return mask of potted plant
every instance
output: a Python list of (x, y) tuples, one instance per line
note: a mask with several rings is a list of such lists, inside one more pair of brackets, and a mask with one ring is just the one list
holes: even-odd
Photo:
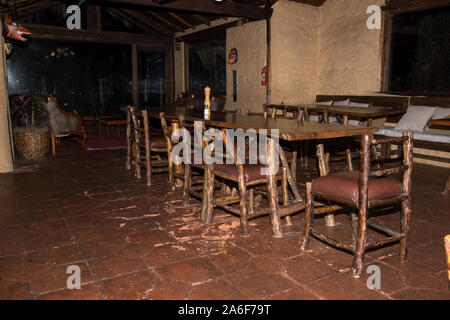
[(41, 160), (45, 159), (48, 153), (50, 145), (50, 137), (49, 130), (44, 120), (44, 109), (42, 103), (48, 101), (48, 96), (41, 94), (37, 94), (30, 98), (19, 97), (15, 102), (12, 118), (13, 123), (15, 127), (13, 131), (15, 146), (19, 154), (26, 160)]

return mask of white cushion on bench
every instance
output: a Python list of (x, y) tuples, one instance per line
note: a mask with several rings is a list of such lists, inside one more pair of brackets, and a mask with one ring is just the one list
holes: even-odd
[(450, 116), (450, 108), (447, 108), (437, 107), (434, 112), (431, 120), (444, 119)]
[[(450, 134), (442, 133), (423, 132), (419, 131), (413, 131), (414, 135), (414, 140), (433, 142), (444, 143), (450, 144)], [(382, 127), (374, 134), (380, 135), (384, 135), (390, 137), (400, 137), (402, 136), (403, 130), (393, 129), (395, 128), (389, 127)]]
[(397, 124), (395, 128), (399, 130), (423, 131), (428, 122), (431, 118), (436, 108), (435, 107), (419, 106), (409, 106), (407, 112), (405, 113)]

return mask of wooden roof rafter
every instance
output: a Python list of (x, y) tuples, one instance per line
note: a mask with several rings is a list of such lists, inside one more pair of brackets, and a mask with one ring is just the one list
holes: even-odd
[(171, 11), (172, 13), (181, 12), (185, 12), (199, 14), (212, 15), (226, 17), (226, 16), (233, 17), (243, 17), (257, 19), (269, 18), (272, 14), (272, 8), (267, 8), (234, 2), (225, 1), (219, 4), (209, 0), (195, 0), (185, 1), (175, 0), (168, 2), (154, 2), (151, 0), (106, 0), (101, 2), (105, 5), (109, 3), (114, 4), (118, 4), (126, 6), (135, 6), (155, 10), (162, 10)]

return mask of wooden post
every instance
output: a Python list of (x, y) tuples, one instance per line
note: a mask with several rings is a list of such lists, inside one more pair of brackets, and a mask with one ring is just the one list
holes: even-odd
[(13, 163), (13, 158), (12, 139), (10, 122), (9, 107), (9, 100), (7, 86), (7, 82), (6, 63), (4, 45), (3, 37), (2, 36), (0, 49), (1, 51), (2, 60), (0, 64), (0, 98), (2, 102), (0, 105), (0, 173), (12, 172), (14, 168)]

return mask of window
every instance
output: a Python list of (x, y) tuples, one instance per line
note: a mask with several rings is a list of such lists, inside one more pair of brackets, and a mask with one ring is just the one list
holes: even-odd
[(387, 91), (392, 92), (437, 93), (450, 93), (450, 5), (437, 8), (396, 14), (392, 16), (392, 28), (389, 57), (389, 62)]
[(214, 39), (210, 41), (191, 43), (189, 45), (189, 88), (191, 93), (202, 93), (205, 86), (207, 85), (211, 87), (213, 95), (226, 95), (226, 66), (225, 39)]
[(61, 107), (66, 110), (75, 110), (82, 116), (94, 115), (109, 115), (118, 114), (120, 107), (130, 103), (132, 99), (132, 92), (131, 49), (129, 45), (120, 45), (32, 39), (21, 47), (17, 46), (7, 61), (8, 83), (9, 95), (16, 94), (31, 96), (37, 93), (45, 93), (55, 95)]

